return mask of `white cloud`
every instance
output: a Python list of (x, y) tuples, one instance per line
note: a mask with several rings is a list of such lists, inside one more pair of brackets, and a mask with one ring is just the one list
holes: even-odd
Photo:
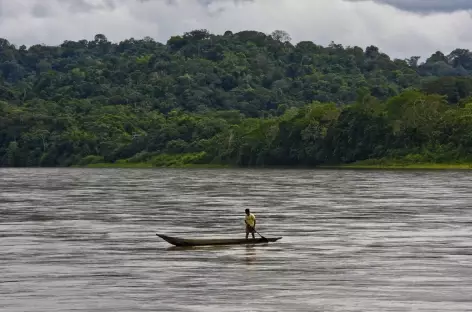
[(471, 32), (472, 20), (466, 10), (449, 13), (422, 15), (369, 1), (358, 2), (338, 0), (257, 0), (253, 1), (163, 0), (147, 0), (143, 1), (123, 0), (24, 0), (18, 1), (0, 0), (0, 36), (18, 45), (23, 44), (29, 45), (38, 43), (51, 44), (59, 44), (65, 40), (92, 39), (95, 34), (103, 32), (111, 41), (119, 41), (130, 37), (141, 38), (148, 36), (165, 43), (170, 36), (199, 28), (205, 28), (214, 33), (223, 33), (226, 29), (235, 32), (242, 30), (255, 30), (269, 33), (276, 29), (286, 30), (292, 37), (294, 43), (303, 40), (310, 40), (318, 44), (327, 45), (332, 41), (345, 45), (357, 45), (363, 47), (373, 44), (393, 57), (407, 57), (415, 55), (428, 56), (438, 50), (448, 53), (455, 48), (470, 48), (472, 37)]

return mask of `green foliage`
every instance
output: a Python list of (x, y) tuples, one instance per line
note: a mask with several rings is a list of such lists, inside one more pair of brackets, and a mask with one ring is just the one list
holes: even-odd
[(438, 51), (421, 64), (416, 56), (404, 60), (392, 59), (375, 47), (346, 47), (333, 43), (325, 47), (306, 41), (293, 45), (289, 34), (279, 29), (268, 35), (257, 31), (227, 32), (222, 35), (214, 35), (203, 29), (171, 37), (165, 45), (148, 38), (137, 40), (133, 38), (112, 44), (103, 34), (97, 34), (93, 40), (67, 41), (55, 47), (38, 45), (18, 48), (1, 38), (0, 63), (0, 166), (96, 166), (104, 163), (131, 166), (179, 166), (209, 163), (245, 166), (312, 165), (348, 163), (372, 159), (401, 159), (412, 163), (469, 160), (472, 153), (472, 53), (467, 50), (457, 49), (447, 56)]
[(182, 167), (188, 165), (197, 164), (201, 164), (205, 163), (206, 154), (204, 151), (199, 153), (173, 154), (163, 154), (153, 157), (150, 161), (154, 167)]
[(92, 164), (98, 164), (103, 162), (104, 160), (104, 158), (100, 156), (92, 155), (88, 155), (80, 160), (78, 163), (79, 166), (84, 166)]

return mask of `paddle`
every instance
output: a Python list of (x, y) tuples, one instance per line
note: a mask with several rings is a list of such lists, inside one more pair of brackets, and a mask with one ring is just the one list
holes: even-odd
[(245, 223), (255, 231), (263, 240), (263, 241), (268, 242), (269, 242), (268, 239), (263, 236), (254, 228), (249, 225), (245, 219)]

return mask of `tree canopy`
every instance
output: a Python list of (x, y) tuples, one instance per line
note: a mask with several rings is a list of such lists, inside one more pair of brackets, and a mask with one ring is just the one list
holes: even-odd
[(467, 159), (472, 147), (472, 99), (472, 52), (459, 48), (446, 55), (438, 51), (421, 64), (416, 56), (403, 60), (390, 58), (376, 47), (347, 47), (333, 43), (325, 47), (306, 41), (293, 45), (289, 34), (279, 29), (268, 35), (256, 31), (228, 32), (218, 36), (202, 29), (173, 36), (164, 45), (148, 37), (138, 40), (132, 38), (116, 43), (111, 42), (102, 34), (97, 34), (92, 40), (66, 41), (58, 46), (37, 45), (16, 47), (4, 39), (0, 39), (0, 166), (66, 166), (96, 162), (113, 162), (125, 159), (131, 162), (152, 161), (157, 165), (179, 156), (183, 162), (213, 162), (243, 165), (312, 165), (346, 163), (373, 158), (392, 157), (407, 157), (435, 161)]

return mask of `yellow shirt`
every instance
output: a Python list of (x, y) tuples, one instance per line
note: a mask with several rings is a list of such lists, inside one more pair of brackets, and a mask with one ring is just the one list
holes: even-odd
[(248, 224), (252, 227), (256, 226), (255, 225), (255, 221), (256, 219), (254, 215), (255, 214), (250, 213), (250, 214), (245, 216), (245, 220), (247, 223)]

